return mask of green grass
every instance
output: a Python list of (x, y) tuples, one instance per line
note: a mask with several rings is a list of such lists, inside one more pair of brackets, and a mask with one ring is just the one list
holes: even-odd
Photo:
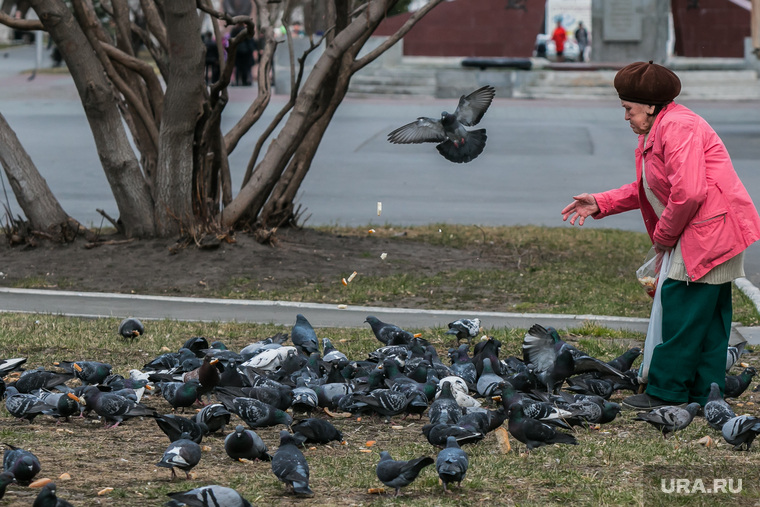
[[(271, 472), (269, 463), (235, 463), (223, 453), (223, 434), (205, 438), (202, 461), (195, 469), (196, 479), (169, 481), (169, 471), (155, 466), (168, 442), (151, 420), (129, 420), (117, 429), (107, 430), (95, 421), (76, 419), (58, 426), (49, 418), (39, 417), (31, 424), (16, 421), (0, 407), (0, 441), (35, 451), (42, 463), (41, 477), (55, 478), (67, 471), (73, 479), (58, 482), (58, 494), (76, 505), (115, 505), (126, 507), (164, 504), (167, 493), (214, 483), (233, 486), (255, 505), (350, 505), (467, 506), (485, 503), (496, 505), (644, 505), (642, 484), (647, 464), (708, 470), (716, 477), (746, 472), (756, 479), (741, 496), (673, 497), (666, 503), (646, 503), (666, 505), (752, 505), (758, 498), (756, 473), (759, 462), (757, 446), (749, 453), (733, 452), (701, 417), (677, 436), (663, 439), (655, 430), (626, 412), (598, 430), (576, 429), (577, 446), (549, 446), (526, 453), (523, 445), (511, 439), (512, 451), (502, 453), (493, 434), (477, 444), (464, 447), (470, 458), (470, 469), (461, 489), (445, 495), (431, 466), (397, 499), (367, 493), (369, 488), (382, 487), (374, 473), (380, 450), (388, 450), (396, 460), (438, 453), (421, 437), (420, 428), (427, 420), (394, 418), (389, 425), (371, 417), (330, 419), (344, 434), (347, 445), (314, 446), (303, 449), (311, 469), (311, 485), (317, 496), (299, 501), (289, 496)], [(146, 322), (147, 334), (128, 344), (116, 334), (118, 319), (82, 319), (40, 315), (0, 314), (0, 346), (5, 357), (28, 356), (28, 366), (52, 368), (55, 360), (102, 360), (112, 364), (115, 372), (125, 374), (129, 368), (138, 368), (166, 349), (175, 350), (189, 337), (200, 336), (224, 341), (232, 350), (289, 328), (229, 323)], [(644, 338), (639, 334), (586, 325), (578, 329), (560, 330), (564, 339), (603, 359), (610, 359)], [(319, 329), (319, 336), (329, 336), (335, 345), (352, 359), (362, 359), (379, 345), (368, 329)], [(502, 355), (519, 355), (524, 329), (494, 329), (492, 335), (503, 342)], [(439, 329), (416, 329), (443, 354), (454, 342)], [(11, 486), (3, 501), (12, 506), (30, 505), (30, 492), (19, 486)], [(756, 393), (746, 392), (735, 406), (735, 411), (757, 414)], [(256, 430), (274, 453), (279, 427)], [(155, 395), (144, 402), (162, 413), (171, 411), (163, 399)], [(704, 447), (696, 441), (708, 434), (718, 442), (717, 447)], [(757, 353), (752, 352), (742, 359), (757, 366)], [(360, 451), (370, 439), (377, 442), (368, 454)], [(107, 486), (115, 490), (101, 498), (96, 493)], [(619, 401), (623, 394), (615, 394), (612, 400)]]
[[(483, 267), (460, 269), (443, 264), (430, 275), (413, 270), (381, 276), (361, 275), (346, 287), (339, 279), (294, 281), (272, 290), (261, 290), (256, 280), (241, 278), (230, 280), (226, 288), (216, 292), (216, 296), (225, 298), (262, 299), (367, 305), (391, 305), (440, 309), (477, 310), (534, 313), (614, 315), (630, 317), (649, 317), (652, 303), (636, 279), (635, 271), (642, 264), (651, 244), (646, 234), (604, 229), (551, 228), (530, 226), (498, 227), (435, 225), (415, 227), (378, 227), (373, 235), (399, 242), (422, 242), (449, 248), (466, 249), (483, 260)], [(754, 305), (736, 288), (734, 294), (734, 321), (750, 326), (760, 324), (760, 315)], [(368, 226), (359, 228), (328, 227), (319, 229), (332, 234), (361, 236), (367, 234)]]

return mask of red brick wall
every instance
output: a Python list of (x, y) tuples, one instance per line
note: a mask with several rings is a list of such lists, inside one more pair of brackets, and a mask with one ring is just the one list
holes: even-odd
[[(517, 57), (528, 57), (532, 56), (536, 36), (541, 30), (544, 17), (544, 2), (540, 0), (526, 0), (522, 3), (526, 9), (506, 9), (509, 3), (520, 3), (506, 0), (456, 0), (441, 3), (416, 24), (403, 40), (405, 55), (438, 56)], [(374, 35), (390, 35), (407, 20), (410, 14), (404, 14), (389, 18), (383, 21), (376, 31)]]
[[(672, 0), (672, 8), (675, 32), (675, 52), (677, 56), (694, 57), (744, 57), (744, 38), (750, 36), (750, 12), (726, 0)], [(694, 5), (698, 8), (688, 8), (688, 5)]]

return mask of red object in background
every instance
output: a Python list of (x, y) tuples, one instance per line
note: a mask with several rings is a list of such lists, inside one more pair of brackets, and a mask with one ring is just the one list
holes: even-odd
[(749, 11), (729, 1), (723, 0), (699, 0), (697, 9), (688, 6), (694, 2), (689, 0), (672, 0), (671, 5), (673, 16), (675, 36), (675, 46), (674, 51), (677, 56), (692, 57), (703, 57), (744, 58), (744, 39), (751, 36), (750, 15)]

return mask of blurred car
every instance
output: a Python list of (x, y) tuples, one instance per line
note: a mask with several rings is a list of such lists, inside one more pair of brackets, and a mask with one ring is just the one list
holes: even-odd
[[(551, 61), (557, 62), (556, 47), (554, 42), (549, 34), (537, 34), (534, 50), (534, 56), (546, 58)], [(574, 39), (568, 38), (565, 42), (563, 53), (564, 61), (579, 61), (579, 47)]]

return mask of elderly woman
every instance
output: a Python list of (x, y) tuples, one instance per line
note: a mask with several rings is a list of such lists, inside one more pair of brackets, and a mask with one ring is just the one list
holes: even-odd
[(650, 61), (630, 64), (619, 71), (613, 81), (627, 120), (639, 140), (635, 153), (636, 180), (617, 189), (595, 194), (584, 193), (573, 197), (573, 201), (562, 210), (563, 219), (582, 226), (588, 216), (595, 219), (639, 208), (656, 251), (671, 251), (671, 263), (661, 290), (663, 312), (662, 332), (663, 343), (654, 347), (645, 393), (629, 396), (622, 405), (638, 409), (691, 402), (706, 403), (712, 381), (716, 382), (723, 392), (727, 349), (732, 317), (731, 281), (744, 275), (743, 251), (760, 237), (760, 218), (751, 199), (736, 173), (723, 142), (703, 118), (672, 100), (680, 93), (681, 81), (671, 70)]

